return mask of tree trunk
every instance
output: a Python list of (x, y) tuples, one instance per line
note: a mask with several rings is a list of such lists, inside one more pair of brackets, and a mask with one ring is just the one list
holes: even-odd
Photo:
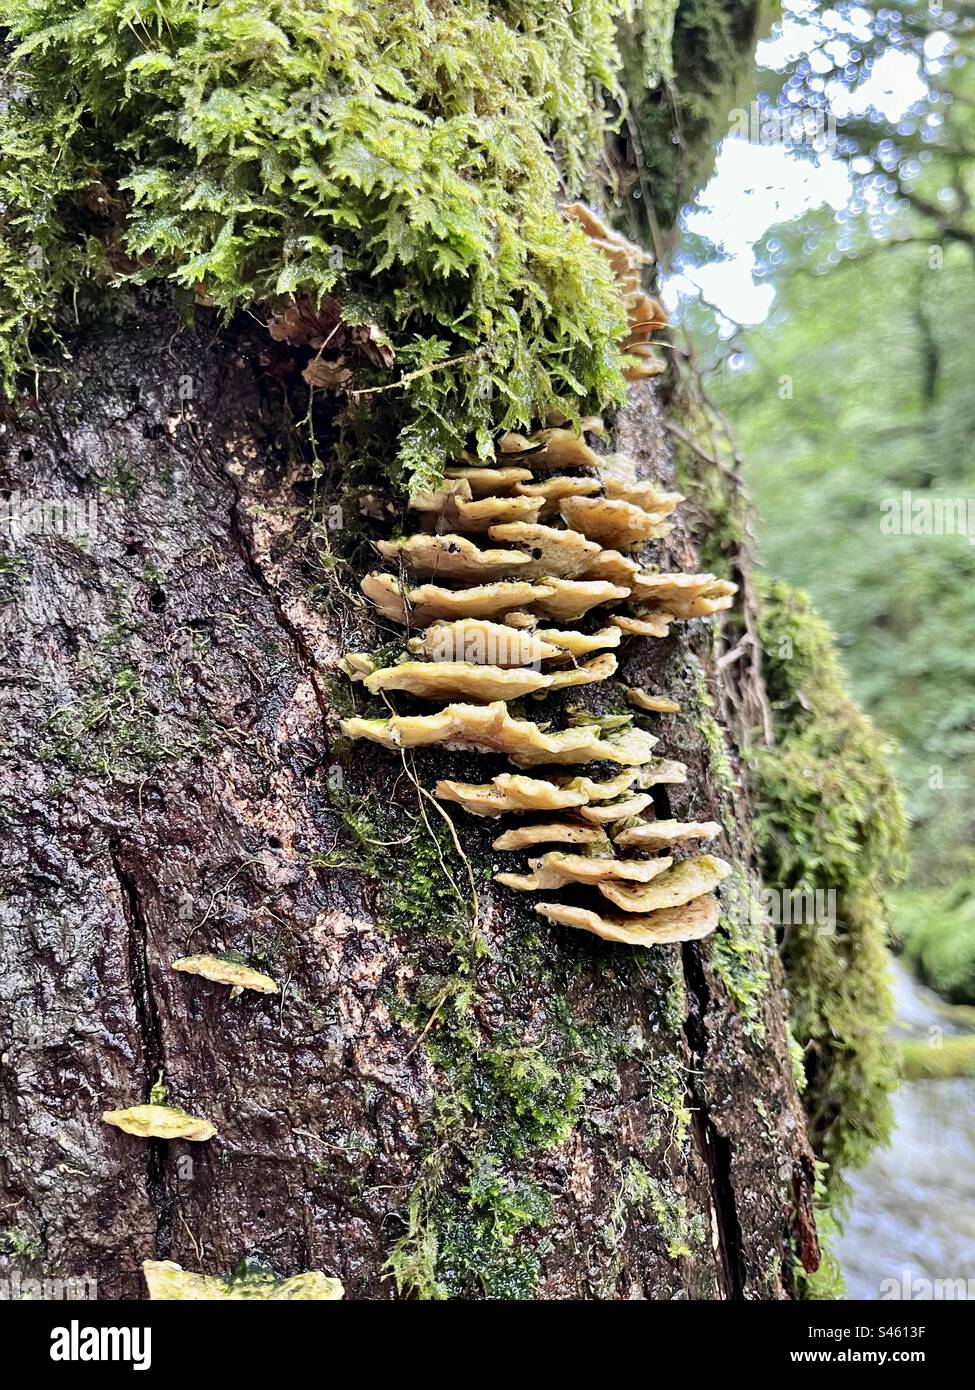
[[(337, 710), (354, 697), (335, 665), (344, 651), (376, 645), (374, 619), (353, 597), (367, 561), (368, 522), (328, 510), (343, 501), (336, 480), (315, 483), (293, 421), (307, 405), (258, 328), (181, 330), (168, 308), (144, 296), (114, 322), (83, 322), (69, 367), (6, 409), (0, 487), (23, 498), (97, 501), (97, 534), (7, 536), (3, 594), (2, 1104), (0, 1227), (16, 1233), (1, 1273), (95, 1280), (101, 1299), (144, 1297), (141, 1261), (160, 1258), (216, 1274), (257, 1258), (284, 1275), (315, 1268), (341, 1278), (351, 1298), (773, 1298), (788, 1296), (797, 1243), (812, 1260), (811, 1162), (787, 1051), (779, 964), (765, 928), (728, 918), (709, 941), (640, 951), (539, 922), (526, 898), (492, 885), (494, 824), (452, 815), (461, 858), (442, 811), (418, 791), (446, 775), (484, 781), (504, 763), (477, 755), (431, 751), (412, 760), (339, 738)], [(657, 789), (657, 814), (723, 822), (717, 852), (749, 871), (748, 807), (713, 711), (720, 703), (707, 622), (693, 621), (664, 640), (628, 639), (617, 680), (679, 699), (681, 714), (659, 718), (660, 753), (688, 764), (688, 785)], [(143, 1141), (102, 1123), (101, 1112), (143, 1102), (161, 1070), (172, 1103), (214, 1122), (219, 1135), (208, 1143)], [(617, 441), (654, 477), (672, 478), (655, 387), (643, 383), (620, 418)], [(221, 948), (239, 951), (282, 985), (279, 996), (229, 990), (170, 969), (177, 956)], [(654, 555), (665, 568), (696, 568), (681, 525)], [(621, 690), (568, 692), (603, 710)]]

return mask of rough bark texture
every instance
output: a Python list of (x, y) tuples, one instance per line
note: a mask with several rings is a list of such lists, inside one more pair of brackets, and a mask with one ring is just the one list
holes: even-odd
[[(416, 789), (402, 761), (374, 747), (336, 743), (340, 651), (376, 643), (369, 614), (343, 597), (355, 574), (329, 582), (311, 564), (306, 516), (312, 491), (280, 371), (260, 357), (259, 329), (230, 341), (205, 328), (178, 330), (169, 310), (144, 299), (118, 322), (85, 328), (65, 373), (41, 379), (39, 403), (25, 396), (5, 412), (0, 488), (30, 497), (98, 498), (98, 538), (26, 537), (11, 545), (2, 577), (2, 1019), (0, 1225), (35, 1238), (34, 1260), (7, 1256), (8, 1271), (96, 1279), (100, 1298), (142, 1297), (141, 1260), (156, 1257), (217, 1273), (257, 1255), (285, 1274), (316, 1267), (341, 1277), (351, 1298), (396, 1298), (383, 1266), (406, 1228), (408, 1201), (430, 1166), (432, 1107), (455, 1084), (434, 1047), (443, 1019), (428, 1003), (458, 970), (435, 920), (409, 931), (382, 907), (382, 873), (313, 866), (346, 845), (349, 802), (394, 829), (376, 855), (402, 876), (417, 845), (394, 830), (417, 811)], [(492, 828), (456, 813), (454, 821), (478, 881), (480, 950), (472, 964), (469, 1051), (475, 1058), (504, 1044), (543, 1049), (557, 1067), (591, 1067), (573, 1125), (554, 1142), (528, 1139), (516, 1099), (495, 1135), (477, 1107), (466, 1109), (437, 1154), (438, 1190), (463, 1208), (473, 1151), (499, 1154), (504, 1179), (545, 1193), (548, 1218), (523, 1224), (511, 1244), (538, 1269), (532, 1290), (445, 1272), (454, 1295), (546, 1298), (775, 1298), (787, 1293), (796, 1229), (807, 1236), (811, 1168), (785, 1040), (778, 964), (762, 930), (723, 927), (719, 940), (641, 953), (539, 923), (525, 899), (490, 886)], [(708, 625), (692, 622), (665, 641), (630, 640), (619, 677), (680, 698), (684, 712), (659, 721), (660, 753), (688, 762), (689, 785), (663, 789), (657, 813), (738, 821), (718, 853), (748, 863), (748, 810), (714, 739)], [(208, 1144), (144, 1142), (101, 1123), (100, 1111), (143, 1101), (161, 1068), (173, 1102), (214, 1121), (220, 1135)], [(241, 996), (169, 969), (176, 956), (218, 946), (239, 949), (283, 984), (280, 997)], [(669, 465), (654, 392), (641, 387), (620, 423), (620, 444), (665, 479)], [(500, 771), (486, 758), (428, 753), (414, 763), (419, 782)], [(687, 536), (677, 530), (665, 564), (695, 566)]]

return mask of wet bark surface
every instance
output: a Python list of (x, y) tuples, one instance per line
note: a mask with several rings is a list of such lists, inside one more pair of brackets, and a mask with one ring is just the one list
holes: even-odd
[[(352, 698), (335, 668), (342, 651), (388, 639), (353, 598), (366, 547), (338, 531), (328, 542), (339, 566), (325, 564), (308, 522), (336, 499), (310, 480), (282, 361), (263, 354), (260, 329), (227, 340), (207, 325), (182, 331), (167, 308), (143, 299), (117, 322), (80, 332), (66, 367), (4, 410), (0, 490), (23, 498), (97, 502), (95, 534), (0, 536), (2, 927), (0, 1231), (9, 1231), (2, 1273), (96, 1280), (99, 1298), (144, 1297), (140, 1262), (159, 1257), (217, 1274), (255, 1256), (284, 1274), (319, 1268), (344, 1280), (349, 1298), (396, 1298), (384, 1265), (407, 1226), (410, 1198), (430, 1166), (431, 1118), (455, 1079), (433, 1047), (443, 1020), (431, 1006), (458, 971), (436, 923), (410, 930), (383, 909), (383, 863), (408, 874), (414, 840), (396, 832), (440, 775), (484, 780), (503, 765), (474, 755), (428, 752), (412, 761), (339, 739), (337, 706)], [(467, 1109), (438, 1156), (439, 1191), (458, 1199), (475, 1146), (499, 1153), (505, 1182), (529, 1182), (546, 1196), (549, 1215), (516, 1235), (539, 1269), (535, 1298), (772, 1298), (786, 1295), (795, 1229), (814, 1240), (807, 1214), (811, 1168), (786, 1047), (778, 965), (761, 928), (698, 944), (639, 952), (539, 923), (527, 900), (490, 885), (490, 868), (515, 865), (489, 848), (498, 827), (452, 814), (479, 893), (468, 1029), (472, 1057), (513, 1046), (553, 1050), (552, 1035), (606, 1039), (567, 1137), (517, 1144)], [(658, 719), (659, 753), (688, 763), (688, 785), (659, 789), (657, 813), (737, 822), (716, 852), (748, 864), (748, 807), (705, 733), (700, 673), (713, 680), (708, 626), (691, 622), (664, 641), (629, 640), (619, 678), (681, 699), (682, 714)], [(207, 1144), (145, 1142), (101, 1123), (101, 1111), (143, 1102), (161, 1071), (172, 1103), (214, 1122), (219, 1136)], [(240, 995), (169, 968), (178, 955), (234, 948), (281, 983), (280, 996)], [(620, 444), (666, 480), (669, 467), (655, 396), (644, 387), (622, 418)], [(360, 867), (348, 847), (349, 804), (393, 830)], [(662, 563), (694, 568), (691, 544), (679, 527)], [(745, 1008), (733, 969), (748, 988), (770, 974)], [(477, 1281), (454, 1294), (505, 1296)]]

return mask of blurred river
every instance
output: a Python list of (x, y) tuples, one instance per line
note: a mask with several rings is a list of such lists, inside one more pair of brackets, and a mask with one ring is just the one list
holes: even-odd
[[(971, 1280), (970, 1291), (975, 1291), (975, 1079), (905, 1083), (894, 1096), (895, 1130), (889, 1148), (875, 1150), (864, 1170), (852, 1174), (853, 1202), (843, 1235), (835, 1244), (850, 1299), (879, 1299), (884, 1280), (895, 1279), (902, 1290), (896, 1297), (920, 1296), (911, 1280)], [(899, 1037), (927, 1038), (933, 1026), (956, 1032), (938, 1009), (936, 997), (915, 981), (896, 960), (892, 962)]]

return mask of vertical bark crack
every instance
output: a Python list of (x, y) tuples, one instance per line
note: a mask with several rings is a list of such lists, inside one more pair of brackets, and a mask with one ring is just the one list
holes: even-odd
[(732, 1153), (730, 1140), (719, 1133), (711, 1117), (709, 1105), (695, 1076), (702, 1072), (707, 1049), (705, 1021), (710, 995), (697, 943), (689, 942), (682, 946), (682, 960), (685, 982), (690, 1004), (684, 1032), (694, 1061), (688, 1085), (692, 1103), (693, 1129), (697, 1145), (708, 1167), (724, 1295), (729, 1301), (743, 1298), (744, 1277), (743, 1244), (732, 1175)]
[[(707, 1035), (705, 1022), (710, 996), (697, 943), (689, 942), (682, 945), (682, 967), (689, 1005), (684, 1034), (692, 1059), (687, 1085), (694, 1142), (707, 1166), (720, 1262), (721, 1286), (725, 1299), (734, 1300), (743, 1298), (744, 1279), (742, 1234), (738, 1215), (731, 1169), (731, 1142), (719, 1133), (710, 1115), (709, 1107), (697, 1078), (704, 1073), (707, 1050)], [(656, 819), (671, 819), (673, 812), (665, 784), (651, 789)]]
[[(160, 1014), (152, 989), (148, 950), (148, 927), (135, 878), (124, 868), (119, 845), (111, 845), (110, 857), (119, 886), (123, 913), (127, 928), (129, 973), (142, 1050), (146, 1097), (165, 1065)], [(147, 1142), (146, 1171), (146, 1189), (156, 1226), (155, 1253), (157, 1258), (169, 1258), (172, 1238), (171, 1200), (168, 1193), (165, 1176), (166, 1146), (162, 1140), (150, 1138)]]

